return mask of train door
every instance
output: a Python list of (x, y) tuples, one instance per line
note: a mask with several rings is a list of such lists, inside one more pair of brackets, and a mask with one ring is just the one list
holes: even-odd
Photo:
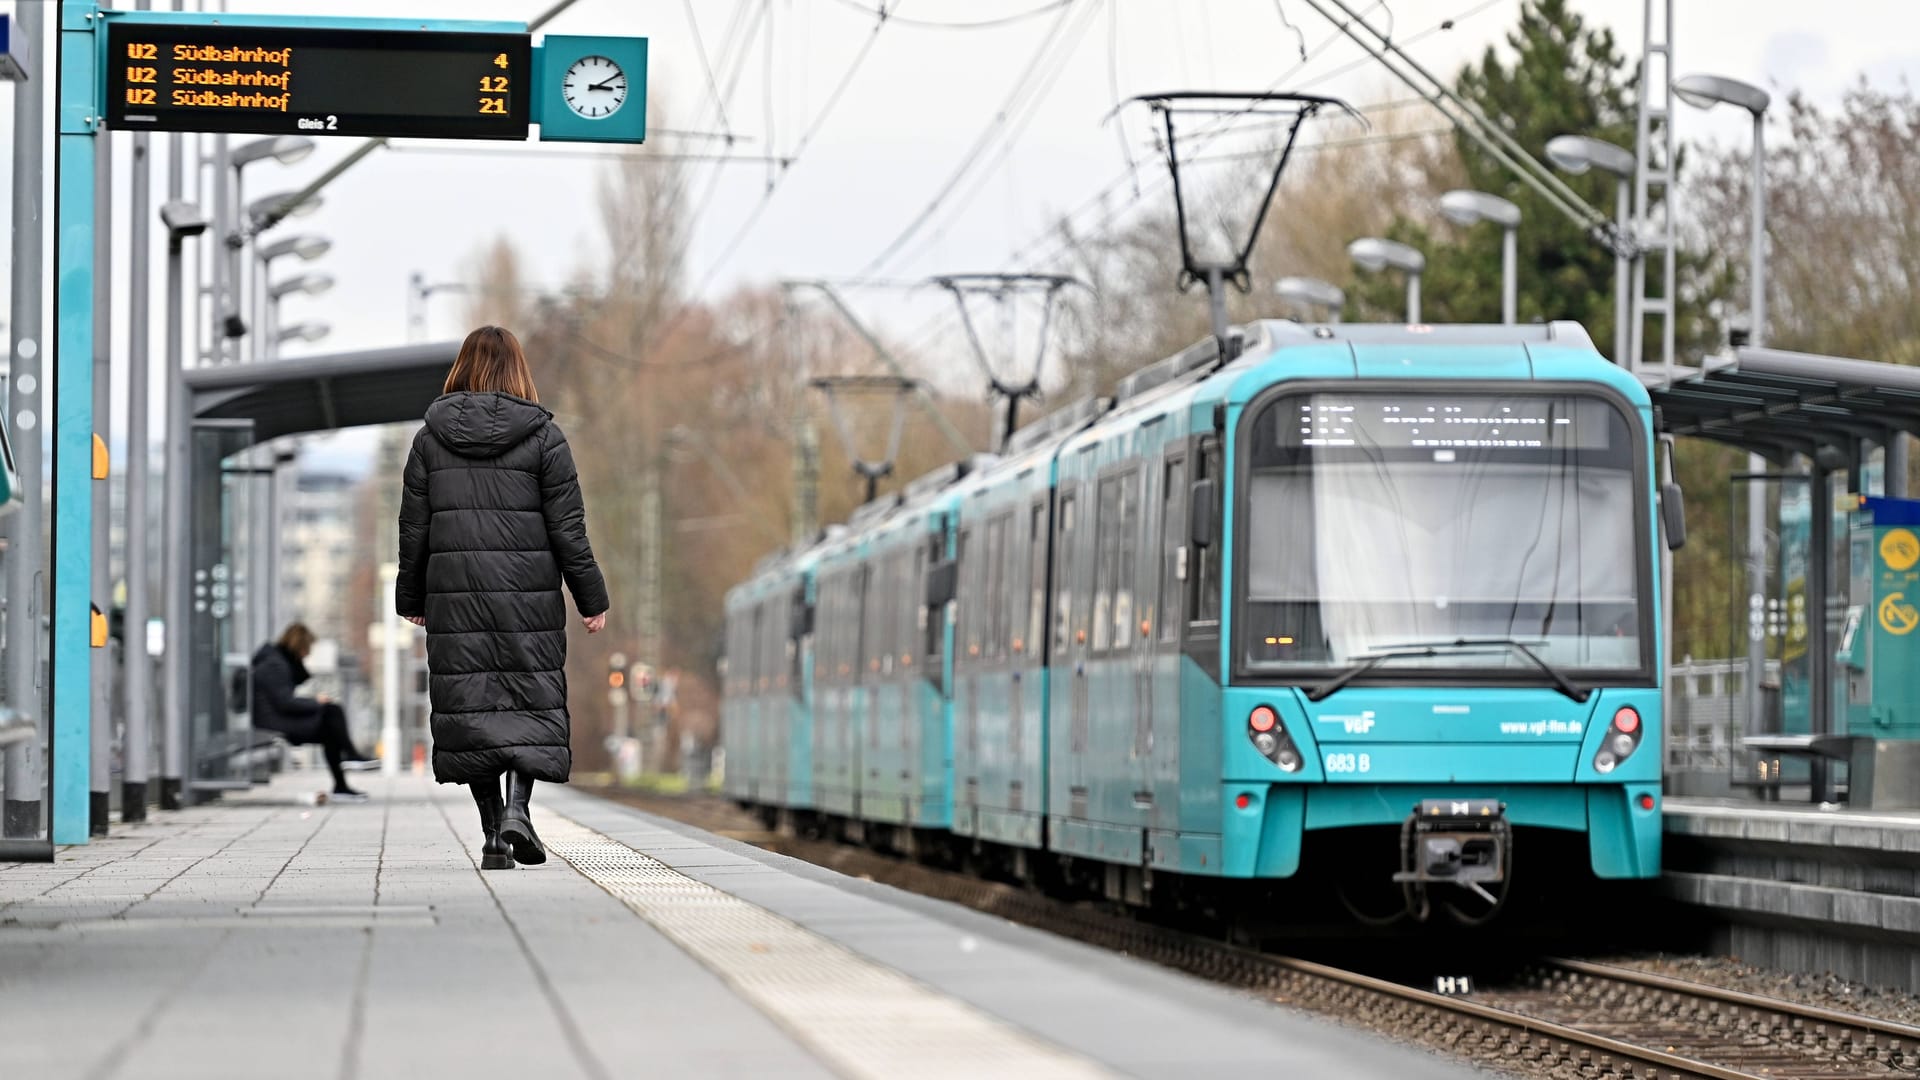
[[(1029, 506), (1028, 539), (1028, 604), (1023, 643), (1015, 647), (1025, 655), (1016, 674), (1011, 703), (1009, 753), (1014, 768), (1007, 790), (1007, 807), (1017, 815), (1044, 813), (1045, 754), (1042, 742), (1045, 732), (1047, 680), (1046, 675), (1047, 632), (1048, 506), (1044, 497)], [(1038, 843), (1037, 831), (1027, 840)]]
[(1146, 733), (1148, 786), (1154, 796), (1150, 826), (1154, 831), (1179, 831), (1181, 713), (1180, 708), (1180, 633), (1184, 615), (1188, 484), (1186, 456), (1177, 443), (1162, 462), (1157, 527), (1151, 557), (1144, 559), (1152, 589), (1157, 590), (1157, 611), (1148, 641), (1143, 642), (1150, 682), (1150, 709)]
[[(1096, 673), (1094, 698), (1100, 723), (1089, 756), (1096, 770), (1098, 820), (1121, 825), (1144, 825), (1150, 797), (1142, 784), (1140, 683), (1136, 657), (1138, 519), (1141, 499), (1139, 469), (1131, 466), (1100, 479), (1096, 523), (1098, 559), (1095, 577), (1094, 626), (1091, 635)], [(1137, 833), (1130, 841), (1119, 836), (1102, 842), (1098, 853), (1131, 861), (1136, 855)]]
[(1050, 813), (1080, 821), (1086, 817), (1088, 796), (1084, 759), (1088, 738), (1089, 708), (1086, 663), (1088, 647), (1088, 617), (1086, 600), (1091, 592), (1091, 559), (1081, 552), (1081, 500), (1079, 488), (1063, 485), (1055, 531), (1054, 622), (1051, 662), (1057, 683), (1052, 689), (1053, 715), (1064, 722), (1056, 726), (1048, 767), (1050, 775)]

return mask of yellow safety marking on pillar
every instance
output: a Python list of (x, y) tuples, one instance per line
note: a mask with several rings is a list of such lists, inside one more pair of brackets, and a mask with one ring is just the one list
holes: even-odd
[(108, 621), (106, 617), (96, 606), (90, 605), (91, 623), (91, 646), (95, 648), (104, 648), (108, 640)]
[(1920, 539), (1910, 529), (1896, 528), (1886, 532), (1880, 541), (1879, 550), (1882, 558), (1889, 568), (1895, 571), (1905, 571), (1920, 563)]
[(1904, 593), (1896, 591), (1888, 594), (1878, 605), (1877, 613), (1880, 624), (1884, 630), (1895, 635), (1904, 635), (1913, 631), (1920, 623), (1920, 610), (1904, 600)]
[(103, 439), (95, 432), (93, 439), (92, 478), (98, 480), (108, 479), (110, 462), (108, 448)]

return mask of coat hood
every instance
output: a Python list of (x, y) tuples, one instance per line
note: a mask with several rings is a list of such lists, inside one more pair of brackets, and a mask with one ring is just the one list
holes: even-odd
[(425, 416), (426, 426), (442, 443), (461, 456), (472, 458), (490, 458), (499, 456), (534, 435), (551, 420), (552, 413), (536, 403), (501, 392), (458, 392), (440, 396), (429, 407)]

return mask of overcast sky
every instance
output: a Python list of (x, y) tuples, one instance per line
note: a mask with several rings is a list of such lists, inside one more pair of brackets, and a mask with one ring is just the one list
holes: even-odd
[[(577, 0), (546, 32), (648, 36), (653, 60), (647, 89), (664, 103), (660, 127), (734, 135), (734, 154), (794, 158), (783, 170), (755, 160), (695, 168), (692, 278), (710, 298), (747, 281), (859, 275), (909, 227), (992, 124), (986, 167), (967, 173), (937, 215), (877, 272), (893, 280), (946, 271), (1010, 268), (1009, 256), (1126, 169), (1114, 129), (1101, 124), (1119, 94), (1207, 87), (1305, 88), (1362, 102), (1408, 96), (1303, 0), (1086, 0), (1056, 7), (1047, 0), (888, 0), (898, 15), (875, 34), (874, 0)], [(329, 187), (321, 211), (282, 228), (328, 235), (335, 247), (319, 264), (340, 282), (326, 297), (287, 301), (287, 318), (328, 321), (333, 334), (308, 353), (375, 347), (404, 341), (407, 275), (416, 269), (437, 283), (462, 280), (478, 247), (503, 234), (525, 253), (535, 282), (554, 285), (601, 251), (593, 201), (599, 162), (562, 146), (413, 142), (377, 153)], [(1716, 72), (1833, 102), (1856, 79), (1887, 87), (1920, 78), (1920, 3), (1907, 0), (1676, 0), (1676, 72)], [(1426, 66), (1446, 78), (1514, 27), (1521, 0), (1395, 0), (1370, 10)], [(233, 12), (527, 20), (550, 0), (229, 0)], [(304, 163), (250, 169), (249, 192), (297, 187), (352, 149), (357, 140), (327, 139)], [(1630, 57), (1642, 49), (1642, 0), (1573, 0), (1587, 19), (1612, 28)], [(880, 289), (855, 294), (860, 310), (902, 335), (921, 325), (935, 299), (906, 300)], [(1681, 137), (1745, 143), (1746, 123), (1739, 115), (1681, 111)], [(1037, 54), (1045, 92), (995, 126), (995, 117)], [(458, 296), (438, 296), (431, 305), (431, 335), (454, 338), (466, 330)], [(642, 153), (704, 153), (726, 148), (723, 139), (657, 134)], [(1043, 10), (997, 29), (914, 26), (907, 21), (967, 22)], [(359, 452), (365, 437), (337, 437), (316, 448), (335, 460)], [(823, 116), (830, 90), (852, 69), (845, 96)], [(724, 119), (709, 88), (709, 64), (725, 96)], [(11, 89), (0, 89), (0, 105), (11, 118)]]

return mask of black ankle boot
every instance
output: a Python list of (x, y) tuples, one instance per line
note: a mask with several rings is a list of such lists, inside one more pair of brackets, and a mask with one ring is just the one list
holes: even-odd
[(546, 853), (532, 826), (528, 806), (533, 784), (532, 777), (523, 772), (511, 771), (505, 774), (506, 804), (501, 820), (500, 834), (504, 842), (511, 846), (513, 858), (528, 865), (538, 865), (546, 861)]
[(482, 870), (511, 869), (515, 864), (510, 848), (500, 835), (501, 821), (504, 811), (499, 778), (469, 785), (480, 816), (484, 839), (481, 866)]

